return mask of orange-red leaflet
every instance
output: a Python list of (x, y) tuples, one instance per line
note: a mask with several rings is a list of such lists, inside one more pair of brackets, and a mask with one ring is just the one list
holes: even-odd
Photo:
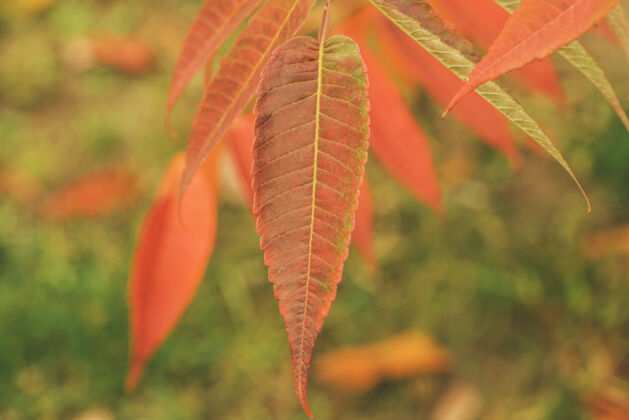
[(520, 5), (508, 19), (502, 31), (490, 48), (488, 52), (472, 71), (467, 81), (457, 92), (446, 109), (447, 112), (458, 103), (461, 98), (481, 84), (494, 79), (505, 73), (519, 68), (536, 59), (541, 59), (576, 39), (602, 20), (614, 6), (618, 4), (620, 0), (523, 0)]
[(191, 180), (188, 194), (179, 202), (178, 190), (185, 163), (183, 154), (176, 155), (165, 174), (154, 201), (141, 226), (131, 269), (129, 291), (129, 301), (131, 316), (131, 360), (126, 385), (129, 390), (136, 387), (145, 365), (155, 351), (168, 336), (191, 301), (201, 281), (214, 246), (217, 224), (217, 183), (214, 169), (218, 153), (213, 153), (201, 172)]
[[(504, 26), (510, 14), (493, 0), (428, 0), (435, 10), (455, 26), (458, 33), (476, 44), (484, 50), (488, 49), (499, 34)], [(553, 61), (549, 58), (541, 61), (535, 61), (518, 70), (514, 74), (530, 87), (546, 94), (558, 104), (563, 105), (565, 101), (565, 96), (556, 70)]]
[(248, 25), (236, 40), (235, 44), (221, 63), (218, 71), (207, 86), (197, 114), (194, 120), (189, 140), (184, 173), (181, 185), (181, 195), (185, 192), (192, 178), (206, 158), (226, 133), (236, 117), (240, 114), (255, 91), (262, 68), (273, 50), (296, 33), (305, 20), (315, 0), (273, 0), (265, 3), (250, 20)]
[(167, 115), (189, 83), (192, 78), (203, 66), (222, 44), (233, 32), (255, 9), (259, 4), (261, 0), (205, 0), (190, 29), (180, 53), (174, 71), (167, 101)]
[(326, 41), (305, 37), (294, 38), (276, 49), (264, 70), (254, 111), (256, 115), (253, 170), (254, 212), (258, 217), (256, 225), (276, 297), (286, 325), (291, 354), (295, 390), (305, 412), (311, 416), (306, 394), (307, 376), (314, 344), (336, 294), (348, 248), (367, 154), (369, 130), (366, 73), (357, 46), (350, 38), (335, 36)]

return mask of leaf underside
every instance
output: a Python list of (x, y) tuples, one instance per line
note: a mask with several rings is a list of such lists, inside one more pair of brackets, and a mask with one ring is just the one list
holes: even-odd
[(257, 227), (274, 291), (286, 326), (292, 359), (294, 387), (305, 412), (311, 416), (306, 394), (307, 374), (315, 341), (335, 297), (353, 228), (359, 188), (362, 181), (368, 146), (369, 123), (365, 68), (355, 43), (347, 37), (336, 36), (320, 43), (310, 37), (297, 37), (280, 46), (273, 54), (263, 72), (254, 111), (256, 115), (253, 168), (254, 212), (257, 216)]
[(174, 70), (167, 101), (167, 114), (168, 114), (193, 77), (231, 34), (255, 9), (259, 4), (261, 0), (206, 0), (197, 14), (186, 38)]
[(194, 120), (188, 144), (185, 169), (181, 184), (181, 194), (183, 195), (192, 178), (209, 154), (226, 133), (234, 120), (241, 112), (254, 93), (259, 81), (259, 76), (264, 64), (274, 49), (294, 35), (304, 22), (315, 0), (274, 0), (266, 2), (250, 20), (247, 27), (237, 38), (234, 46), (221, 62), (218, 71), (207, 86), (198, 112)]
[[(620, 103), (614, 90), (610, 82), (604, 72), (579, 41), (574, 41), (566, 46), (558, 50), (558, 53), (584, 75), (600, 92), (614, 110), (625, 126), (629, 131), (629, 119)], [(506, 10), (512, 13), (520, 6), (520, 0), (494, 0)]]
[[(422, 0), (370, 0), (377, 8), (397, 26), (453, 72), (462, 80), (467, 79), (475, 64), (469, 52), (471, 47), (467, 42), (443, 24), (441, 20), (435, 16), (430, 7)], [(588, 197), (568, 164), (560, 152), (542, 130), (536, 121), (532, 119), (519, 103), (507, 93), (495, 82), (487, 82), (475, 90), (519, 128), (527, 134), (549, 153), (569, 174), (583, 194), (589, 211), (590, 205)]]
[(461, 98), (481, 84), (493, 80), (506, 73), (520, 68), (532, 61), (546, 57), (556, 50), (568, 44), (586, 32), (602, 20), (620, 0), (524, 0), (507, 21), (501, 33), (494, 41), (488, 52), (471, 72), (466, 83), (455, 95), (447, 109), (451, 109)]

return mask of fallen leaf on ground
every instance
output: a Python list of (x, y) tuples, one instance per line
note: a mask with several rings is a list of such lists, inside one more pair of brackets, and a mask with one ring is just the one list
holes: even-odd
[(450, 363), (450, 358), (447, 351), (436, 343), (432, 338), (425, 334), (417, 332), (407, 332), (378, 342), (344, 348), (329, 352), (316, 359), (314, 374), (317, 380), (340, 390), (359, 393), (366, 392), (381, 381), (389, 379), (400, 379), (409, 378), (427, 373), (438, 373), (448, 370)]

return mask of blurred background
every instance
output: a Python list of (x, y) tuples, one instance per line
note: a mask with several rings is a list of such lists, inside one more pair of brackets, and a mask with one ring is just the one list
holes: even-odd
[[(126, 293), (129, 266), (139, 226), (170, 158), (183, 146), (202, 91), (202, 77), (197, 77), (173, 112), (173, 124), (180, 137), (171, 140), (164, 127), (164, 108), (171, 72), (186, 31), (202, 1), (198, 0), (1, 0), (0, 5), (0, 419), (305, 419), (293, 391), (285, 329), (265, 271), (255, 229), (230, 160), (224, 161), (217, 244), (202, 286), (177, 328), (151, 361), (137, 391), (127, 395), (123, 386), (129, 348)], [(413, 199), (373, 158), (366, 165), (374, 199), (374, 245), (378, 266), (372, 271), (352, 248), (339, 292), (315, 349), (309, 392), (312, 410), (319, 419), (629, 419), (629, 135), (599, 93), (564, 60), (556, 59), (568, 101), (564, 109), (513, 84), (513, 92), (551, 134), (591, 196), (593, 213), (588, 214), (578, 190), (555, 161), (523, 145), (524, 164), (517, 169), (450, 118), (440, 119), (441, 110), (420, 89), (402, 91), (429, 136), (444, 193), (445, 213), (442, 218)], [(606, 71), (626, 109), (629, 90), (629, 64), (616, 44), (592, 33), (582, 40)]]

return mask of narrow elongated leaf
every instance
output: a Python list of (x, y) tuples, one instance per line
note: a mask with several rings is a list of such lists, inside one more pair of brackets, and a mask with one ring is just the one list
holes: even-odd
[(307, 37), (296, 37), (278, 48), (265, 68), (259, 88), (255, 109), (256, 119), (253, 168), (254, 212), (258, 216), (257, 227), (269, 274), (287, 330), (292, 359), (294, 385), (299, 399), (306, 413), (311, 415), (306, 396), (307, 374), (315, 341), (335, 297), (354, 224), (354, 215), (368, 149), (368, 106), (365, 68), (355, 43), (347, 37), (335, 36), (324, 42)]
[(133, 260), (130, 278), (129, 297), (131, 316), (131, 361), (126, 384), (128, 389), (135, 388), (147, 361), (170, 333), (192, 299), (202, 278), (214, 246), (217, 224), (217, 195), (213, 159), (208, 160), (208, 168), (192, 179), (188, 195), (183, 198), (179, 207), (178, 194), (179, 181), (184, 169), (185, 157), (181, 154), (174, 158), (163, 179), (156, 197), (142, 224)]
[(370, 148), (381, 163), (421, 202), (425, 203), (437, 212), (442, 211), (441, 192), (427, 136), (417, 122), (389, 76), (368, 41), (368, 29), (373, 23), (372, 14), (366, 11), (345, 22), (338, 30), (354, 39), (358, 44), (369, 73), (370, 119)]
[[(459, 34), (470, 40), (484, 50), (488, 49), (501, 31), (510, 14), (492, 0), (429, 0), (430, 4), (434, 7), (436, 11), (454, 25)], [(531, 62), (521, 69), (515, 71), (514, 75), (531, 88), (546, 94), (558, 104), (563, 104), (566, 99), (557, 73), (553, 63), (549, 58), (544, 60)]]
[(628, 60), (629, 60), (629, 19), (621, 3), (613, 9), (612, 10), (607, 17), (607, 21), (609, 26), (618, 40)]
[(273, 50), (296, 33), (305, 20), (315, 0), (274, 0), (265, 3), (249, 22), (248, 26), (236, 40), (235, 45), (221, 62), (219, 70), (207, 87), (198, 112), (193, 123), (192, 131), (189, 139), (185, 170), (182, 179), (182, 195), (192, 178), (204, 160), (228, 130), (234, 120), (241, 112), (253, 94), (258, 84), (261, 70)]
[(478, 85), (494, 79), (505, 73), (522, 67), (535, 59), (545, 58), (554, 51), (568, 44), (586, 32), (603, 19), (614, 6), (618, 4), (620, 0), (524, 0), (507, 21), (500, 35), (494, 41), (488, 52), (470, 74), (466, 83), (455, 95), (447, 109), (451, 109), (464, 95), (474, 90)]
[[(387, 60), (392, 63), (404, 78), (414, 84), (422, 86), (431, 98), (444, 108), (461, 83), (460, 79), (423, 48), (387, 20), (379, 19), (374, 24), (378, 40), (383, 46), (382, 51)], [(516, 166), (521, 165), (521, 157), (505, 117), (488, 102), (476, 92), (469, 94), (461, 102), (452, 112), (453, 117), (469, 129), (490, 146), (496, 149), (503, 154)]]
[(167, 113), (170, 111), (193, 77), (203, 66), (212, 55), (243, 21), (248, 16), (252, 13), (262, 0), (205, 0), (193, 23), (185, 40), (174, 70), (167, 101)]
[[(468, 77), (474, 65), (474, 61), (464, 51), (470, 48), (462, 39), (443, 24), (433, 13), (428, 5), (422, 0), (369, 0), (386, 16), (402, 30), (459, 77), (463, 79)], [(478, 87), (477, 92), (516, 125), (542, 146), (547, 151), (562, 165), (575, 182), (583, 194), (590, 210), (589, 200), (572, 170), (559, 151), (539, 126), (526, 112), (519, 103), (509, 95), (495, 82), (489, 82)]]
[(358, 204), (356, 212), (354, 233), (352, 234), (351, 243), (358, 249), (370, 270), (375, 271), (377, 264), (373, 247), (373, 205), (371, 191), (366, 176), (360, 188)]
[[(583, 46), (578, 41), (574, 41), (557, 51), (563, 57), (582, 73), (601, 93), (619, 117), (629, 131), (629, 119), (620, 103), (612, 86), (604, 72)], [(494, 0), (500, 5), (508, 11), (512, 13), (520, 4), (520, 0)]]

